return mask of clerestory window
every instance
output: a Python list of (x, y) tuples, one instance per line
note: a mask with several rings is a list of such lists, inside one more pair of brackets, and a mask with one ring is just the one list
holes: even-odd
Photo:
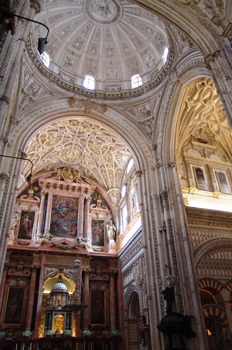
[(132, 89), (136, 88), (142, 85), (142, 79), (140, 75), (138, 74), (136, 74), (132, 76), (131, 79), (131, 83)]
[(43, 52), (40, 56), (41, 59), (44, 65), (48, 68), (49, 68), (50, 62), (50, 57), (48, 53), (47, 52)]
[(94, 90), (95, 88), (95, 79), (94, 77), (90, 75), (86, 75), (83, 81), (83, 87), (90, 90)]

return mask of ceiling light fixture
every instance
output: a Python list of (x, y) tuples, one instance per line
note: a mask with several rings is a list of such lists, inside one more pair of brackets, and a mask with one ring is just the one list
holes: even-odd
[(33, 166), (33, 162), (29, 159), (24, 157), (20, 157), (12, 156), (4, 155), (0, 154), (0, 157), (10, 158), (14, 159), (25, 160), (29, 161), (31, 164), (31, 169), (30, 173), (27, 177), (26, 179), (30, 186), (31, 182), (32, 174)]
[(38, 40), (38, 50), (40, 54), (41, 55), (44, 51), (44, 47), (46, 43), (47, 45), (47, 40), (49, 33), (49, 28), (44, 24), (40, 22), (33, 20), (29, 18), (18, 15), (8, 12), (7, 11), (6, 15), (19, 18), (36, 23), (45, 27), (47, 30), (48, 31), (46, 37), (42, 38), (40, 37)]

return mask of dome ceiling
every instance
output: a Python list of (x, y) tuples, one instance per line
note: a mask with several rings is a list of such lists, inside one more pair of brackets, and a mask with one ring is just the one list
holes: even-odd
[[(48, 44), (44, 47), (51, 59), (50, 69), (65, 79), (81, 86), (86, 73), (92, 75), (96, 78), (96, 90), (117, 91), (131, 88), (131, 75), (140, 74), (144, 83), (154, 78), (164, 65), (164, 49), (169, 46), (164, 24), (151, 12), (132, 3), (125, 1), (121, 2), (114, 0), (77, 0), (67, 1), (44, 0), (40, 12), (34, 19), (48, 25), (50, 32), (48, 39)], [(37, 42), (39, 36), (45, 36), (46, 32), (44, 28), (38, 25), (33, 33), (34, 41)]]
[[(65, 119), (54, 122), (39, 130), (33, 137), (29, 143), (26, 152), (27, 156), (33, 163), (33, 175), (41, 172), (53, 170), (60, 167), (69, 166), (79, 171), (84, 172), (84, 174), (98, 182), (105, 190), (120, 189), (122, 177), (126, 166), (131, 156), (128, 148), (117, 135), (108, 130), (100, 124), (94, 121), (90, 121), (84, 118), (73, 119), (69, 120)], [(30, 165), (26, 164), (23, 170), (24, 178), (30, 171)]]

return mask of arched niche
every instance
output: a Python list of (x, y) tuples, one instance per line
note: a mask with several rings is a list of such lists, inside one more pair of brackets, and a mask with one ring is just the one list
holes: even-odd
[[(220, 193), (220, 200), (229, 204), (229, 197), (232, 193), (232, 180), (231, 175), (232, 168), (230, 162), (232, 141), (231, 132), (231, 128), (215, 85), (212, 79), (207, 77), (202, 76), (189, 82), (183, 89), (179, 100), (175, 118), (173, 124), (174, 128), (172, 137), (173, 143), (172, 159), (177, 165), (178, 178), (184, 199), (185, 205), (213, 209), (219, 208), (219, 200), (215, 201), (216, 193)], [(212, 198), (208, 200), (208, 197)]]

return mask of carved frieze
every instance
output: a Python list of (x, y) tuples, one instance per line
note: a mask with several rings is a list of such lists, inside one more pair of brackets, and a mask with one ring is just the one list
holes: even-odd
[(101, 113), (103, 113), (107, 110), (107, 106), (104, 104), (100, 104), (94, 101), (89, 100), (91, 99), (84, 100), (86, 99), (79, 99), (73, 96), (69, 99), (69, 103), (72, 108), (78, 107), (85, 110), (86, 113), (90, 112), (91, 110), (98, 111)]

